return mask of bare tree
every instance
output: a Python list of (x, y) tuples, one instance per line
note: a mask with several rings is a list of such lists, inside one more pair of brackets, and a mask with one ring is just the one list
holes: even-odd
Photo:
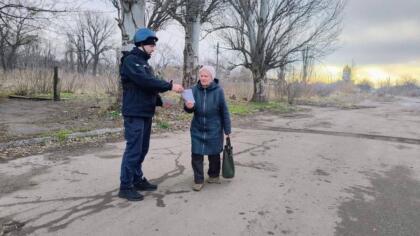
[(310, 46), (308, 46), (301, 51), (302, 55), (302, 81), (305, 86), (306, 86), (312, 74), (313, 70), (314, 57), (309, 47)]
[[(39, 28), (39, 27), (33, 25), (33, 22), (31, 22), (32, 13), (29, 13), (20, 9), (8, 8), (2, 10), (9, 14), (8, 15), (3, 15), (2, 18), (2, 23), (0, 26), (0, 58), (3, 70), (9, 70), (15, 67), (18, 50), (23, 46), (29, 44), (35, 40), (36, 40)], [(12, 15), (13, 17), (7, 16)], [(18, 17), (14, 17), (15, 16), (20, 16)]]
[(174, 0), (170, 9), (172, 18), (179, 22), (183, 27), (185, 31), (184, 59), (183, 72), (183, 87), (189, 87), (195, 84), (198, 73), (199, 51), (199, 42), (202, 24), (213, 21), (214, 17), (220, 12), (225, 1), (221, 0)]
[[(29, 19), (36, 19), (45, 18), (46, 15), (41, 13), (47, 13), (51, 14), (60, 13), (64, 13), (70, 11), (69, 9), (56, 9), (57, 1), (35, 0), (0, 0), (0, 21), (5, 23), (11, 18), (18, 19), (24, 17), (21, 15), (30, 15)], [(21, 13), (24, 12), (24, 14)]]
[(171, 21), (170, 8), (171, 7), (172, 7), (173, 0), (150, 0), (146, 2), (146, 6), (145, 17), (146, 27), (147, 27), (154, 30), (159, 30), (165, 28), (167, 24)]
[(169, 44), (160, 44), (159, 48), (160, 49), (155, 52), (155, 54), (151, 60), (151, 65), (153, 65), (154, 70), (159, 76), (162, 75), (164, 70), (170, 65), (178, 65), (177, 61), (179, 61), (179, 59)]
[(92, 57), (89, 51), (91, 47), (89, 44), (88, 40), (88, 36), (86, 26), (87, 25), (83, 23), (83, 17), (79, 15), (78, 21), (77, 28), (73, 29), (70, 33), (67, 33), (67, 40), (72, 46), (75, 50), (76, 58), (77, 72), (83, 74), (87, 72), (88, 70), (89, 65), (92, 61)]
[(113, 23), (110, 19), (105, 16), (99, 15), (94, 14), (90, 12), (86, 12), (83, 17), (83, 22), (85, 25), (85, 29), (87, 34), (88, 40), (91, 46), (88, 51), (91, 56), (92, 60), (92, 74), (96, 77), (98, 64), (100, 59), (100, 56), (106, 52), (112, 49), (112, 44), (110, 40), (114, 31)]
[(95, 14), (91, 12), (86, 12), (79, 15), (75, 28), (69, 33), (67, 33), (67, 48), (66, 52), (67, 60), (74, 60), (73, 56), (76, 54), (77, 62), (77, 69), (79, 73), (86, 73), (90, 67), (92, 69), (92, 74), (95, 75), (97, 74), (98, 65), (101, 57), (104, 53), (112, 49), (112, 44), (111, 40), (114, 32), (113, 23), (110, 19), (105, 16)]
[(76, 50), (75, 50), (71, 35), (67, 34), (67, 37), (65, 45), (66, 50), (65, 51), (65, 55), (64, 59), (65, 65), (65, 69), (70, 71), (73, 72), (75, 71), (75, 54)]
[(222, 37), (230, 49), (239, 52), (242, 57), (243, 61), (234, 65), (236, 66), (241, 65), (249, 69), (253, 73), (254, 89), (252, 100), (263, 102), (268, 100), (266, 88), (267, 84), (266, 73), (270, 70), (301, 60), (301, 51), (308, 47), (315, 53), (319, 55), (326, 53), (336, 39), (340, 31), (341, 14), (344, 7), (343, 0), (229, 0), (232, 7), (230, 13), (225, 14), (226, 20), (220, 24), (219, 28), (225, 29)]
[(142, 27), (146, 27), (150, 28), (154, 30), (158, 30), (165, 26), (168, 22), (170, 20), (168, 11), (173, 1), (169, 0), (109, 0), (117, 10), (118, 16), (117, 14), (116, 20), (121, 31), (122, 39), (122, 51), (127, 51), (131, 50), (134, 45), (132, 41), (135, 33), (138, 28)]
[(38, 68), (51, 68), (56, 60), (55, 55), (55, 51), (51, 42), (51, 41), (43, 39), (39, 37), (34, 41), (29, 44), (22, 46), (22, 50), (18, 54), (19, 59), (16, 63), (16, 66), (20, 68), (29, 68), (33, 69)]
[(25, 46), (35, 43), (36, 45), (40, 32), (46, 25), (45, 23), (53, 16), (71, 11), (71, 8), (67, 8), (65, 4), (61, 4), (60, 10), (57, 6), (60, 0), (55, 1), (45, 0), (0, 0), (0, 61), (4, 70), (13, 69), (16, 65), (17, 58), (21, 49)]

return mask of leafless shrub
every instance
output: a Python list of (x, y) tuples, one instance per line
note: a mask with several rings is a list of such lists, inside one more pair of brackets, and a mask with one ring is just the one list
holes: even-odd
[(361, 90), (359, 91), (366, 92), (371, 92), (374, 88), (373, 84), (369, 80), (365, 79), (361, 81), (356, 84), (356, 86)]
[(418, 80), (410, 76), (404, 76), (401, 80), (396, 82), (395, 86), (391, 86), (390, 83), (386, 84), (381, 84), (381, 86), (377, 89), (376, 93), (380, 96), (383, 96), (387, 94), (396, 96), (400, 96), (419, 97), (420, 95), (420, 89)]

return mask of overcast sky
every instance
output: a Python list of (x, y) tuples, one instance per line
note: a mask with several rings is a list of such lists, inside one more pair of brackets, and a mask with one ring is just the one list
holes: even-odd
[(348, 0), (345, 12), (343, 31), (339, 41), (340, 48), (328, 57), (326, 61), (333, 64), (341, 64), (350, 63), (353, 58), (358, 65), (371, 64), (401, 64), (412, 63), (420, 60), (420, 0)]
[[(418, 78), (420, 62), (420, 0), (347, 0), (347, 3), (344, 15), (343, 30), (339, 40), (337, 50), (327, 57), (322, 60), (327, 67), (335, 66), (336, 74), (341, 74), (341, 67), (346, 64), (351, 64), (353, 59), (357, 67), (364, 67), (381, 66), (374, 70), (382, 70), (383, 77), (406, 73), (413, 74)], [(157, 32), (161, 43), (169, 43), (178, 54), (182, 56), (183, 44), (183, 30), (179, 27), (170, 27), (166, 32)], [(213, 58), (215, 53), (215, 45), (218, 40), (214, 37), (210, 37), (200, 43), (200, 59), (202, 62), (205, 57)], [(114, 11), (113, 7), (109, 4), (103, 4), (108, 0), (78, 0), (84, 3), (84, 7), (97, 10)]]

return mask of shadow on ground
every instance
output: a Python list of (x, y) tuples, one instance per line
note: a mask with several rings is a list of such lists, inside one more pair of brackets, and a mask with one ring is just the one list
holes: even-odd
[[(40, 229), (45, 229), (49, 232), (56, 232), (67, 227), (67, 226), (75, 221), (101, 212), (110, 208), (125, 208), (130, 206), (135, 203), (124, 201), (116, 197), (118, 189), (112, 189), (112, 190), (94, 195), (49, 199), (40, 199), (27, 201), (23, 201), (7, 204), (0, 204), (0, 209), (8, 207), (20, 207), (22, 210), (4, 217), (0, 218), (0, 236), (7, 235), (24, 235), (31, 234)], [(175, 168), (155, 179), (151, 179), (152, 183), (160, 184), (169, 179), (178, 177), (184, 173), (185, 167), (178, 161), (183, 153), (175, 153), (169, 150), (172, 154), (178, 156), (175, 160)], [(150, 196), (156, 200), (156, 207), (166, 207), (164, 197), (169, 195), (189, 193), (191, 190), (179, 190), (175, 191), (169, 190), (164, 191), (150, 192), (144, 193), (146, 197)], [(15, 218), (20, 215), (28, 212), (40, 206), (41, 205), (52, 205), (55, 207), (47, 207), (42, 211), (23, 221), (17, 221)]]

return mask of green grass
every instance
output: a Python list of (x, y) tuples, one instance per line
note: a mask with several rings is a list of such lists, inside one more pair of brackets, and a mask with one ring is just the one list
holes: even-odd
[(120, 111), (117, 111), (113, 110), (115, 111), (111, 111), (110, 110), (109, 115), (112, 119), (118, 119), (122, 117), (122, 115)]
[[(61, 92), (60, 95), (60, 99), (72, 99), (76, 98), (76, 95), (74, 93), (68, 92)], [(40, 94), (36, 94), (31, 97), (38, 98), (53, 98), (53, 94), (51, 93), (44, 93)]]
[(167, 122), (162, 120), (158, 120), (156, 124), (157, 124), (157, 126), (161, 129), (170, 129), (171, 127), (171, 125)]
[(11, 94), (8, 92), (4, 91), (0, 91), (0, 98), (5, 98), (9, 96)]
[(65, 141), (71, 133), (71, 131), (67, 130), (61, 130), (56, 132), (55, 132), (53, 136), (55, 137), (61, 142)]
[(277, 112), (286, 113), (291, 112), (295, 110), (295, 108), (287, 104), (287, 103), (275, 101), (271, 101), (266, 103), (248, 102), (229, 102), (228, 107), (229, 105), (229, 110), (232, 115), (237, 115), (241, 116), (248, 115), (261, 111), (273, 111)]

